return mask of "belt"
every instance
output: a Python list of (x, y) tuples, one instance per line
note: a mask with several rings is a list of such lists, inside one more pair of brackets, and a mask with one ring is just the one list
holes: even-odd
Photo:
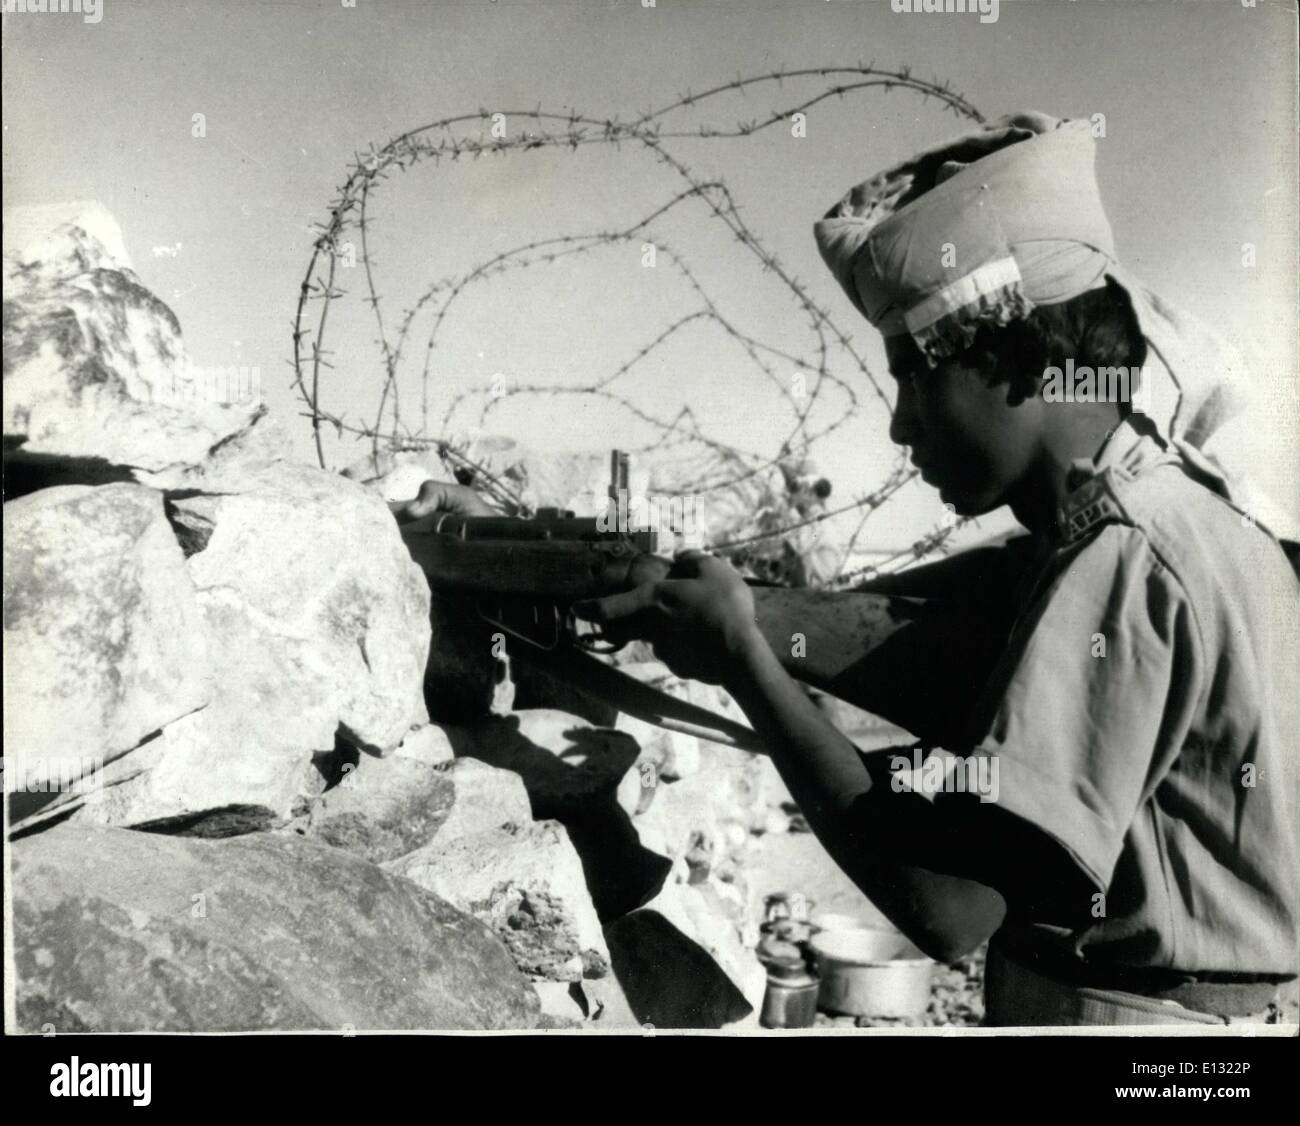
[[(1278, 985), (1274, 982), (1230, 983), (1190, 982), (1151, 996), (1058, 981), (1029, 968), (995, 942), (990, 944), (985, 969), (985, 1024), (991, 1026), (1160, 1025), (1223, 1025), (1240, 1021), (1264, 1021)], [(1206, 1006), (1240, 1011), (1228, 1012), (1202, 1011)]]

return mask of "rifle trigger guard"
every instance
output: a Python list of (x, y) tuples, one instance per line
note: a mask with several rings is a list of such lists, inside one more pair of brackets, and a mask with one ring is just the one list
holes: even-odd
[[(565, 626), (558, 609), (554, 604), (550, 604), (553, 632), (549, 643), (544, 643), (536, 637), (530, 636), (508, 625), (500, 618), (495, 618), (484, 609), (482, 601), (476, 601), (476, 609), (480, 617), (490, 625), (532, 647), (548, 652), (557, 649), (561, 642)], [(538, 617), (538, 605), (533, 605), (534, 618)]]

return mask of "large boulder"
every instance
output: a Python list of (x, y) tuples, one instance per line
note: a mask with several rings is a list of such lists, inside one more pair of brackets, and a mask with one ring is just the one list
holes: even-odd
[(226, 841), (187, 840), (118, 829), (65, 824), (19, 841), (13, 846), (14, 985), (18, 1026), (22, 1031), (192, 1031), (530, 1028), (537, 1022), (538, 1001), (499, 940), (485, 927), (429, 892), (357, 858), (283, 834), (262, 834)]
[(174, 313), (142, 284), (131, 267), (117, 223), (99, 204), (71, 204), (15, 209), (4, 216), (3, 424), (7, 461), (15, 448), (22, 459), (69, 459), (106, 479), (112, 466), (152, 473), (201, 462), (213, 448), (245, 431), (264, 412), (259, 389), (250, 389), (253, 369), (243, 369), (249, 378), (212, 386), (189, 360)]
[(597, 914), (586, 885), (582, 862), (562, 826), (552, 821), (519, 824), (511, 823), (480, 833), (445, 840), (440, 837), (414, 853), (388, 863), (385, 867), (436, 893), (489, 925), (503, 940), (520, 970), (535, 980), (569, 982), (606, 976), (609, 969), (609, 954)]
[(399, 745), (413, 726), (428, 721), (421, 687), (429, 644), (427, 584), (405, 549), (388, 508), (359, 486), (323, 471), (287, 464), (246, 473), (232, 492), (170, 496), (167, 511), (185, 553), (206, 643), (213, 688), (210, 705), (162, 727), (160, 736), (106, 769), (103, 801), (84, 804), (75, 815), (109, 824), (193, 829), (205, 815), (233, 819), (228, 832), (284, 824), (336, 779), (338, 754), (350, 748), (381, 755)]
[(212, 691), (204, 629), (195, 588), (165, 514), (162, 494), (121, 482), (100, 487), (66, 486), (45, 490), (4, 504), (4, 742), (9, 771), (28, 781), (43, 763), (62, 777), (85, 761), (111, 761), (209, 703)]
[(397, 746), (413, 724), (427, 721), (420, 688), (429, 645), (427, 583), (403, 544), (389, 509), (362, 489), (334, 475), (307, 466), (286, 464), (249, 473), (238, 491), (171, 498), (173, 521), (194, 544), (188, 562), (218, 661), (226, 659), (218, 675), (236, 675), (259, 711), (258, 733), (271, 740), (287, 726), (298, 745), (331, 746), (335, 729), (341, 725), (350, 743), (380, 752)]

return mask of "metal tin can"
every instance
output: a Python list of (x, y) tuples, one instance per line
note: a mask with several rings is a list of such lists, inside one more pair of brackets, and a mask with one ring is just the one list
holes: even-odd
[(766, 962), (767, 982), (760, 1019), (761, 1026), (771, 1029), (802, 1028), (812, 1027), (815, 1022), (820, 984), (818, 978), (809, 971), (802, 956), (787, 960)]

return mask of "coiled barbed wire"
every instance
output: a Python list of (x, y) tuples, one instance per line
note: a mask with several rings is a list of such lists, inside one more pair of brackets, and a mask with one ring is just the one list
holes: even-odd
[[(529, 507), (508, 483), (474, 458), (447, 432), (452, 415), (482, 391), (460, 389), (452, 397), (435, 435), (429, 417), (433, 357), (439, 335), (464, 291), (518, 269), (590, 253), (599, 248), (648, 236), (653, 224), (679, 208), (698, 204), (733, 234), (738, 253), (751, 255), (788, 293), (807, 318), (816, 343), (810, 355), (798, 355), (746, 333), (728, 319), (683, 255), (663, 238), (652, 240), (698, 301), (696, 309), (668, 323), (606, 375), (583, 385), (517, 384), (488, 397), (481, 409), (480, 424), (504, 398), (527, 395), (583, 395), (607, 399), (658, 433), (643, 449), (696, 441), (716, 455), (717, 475), (692, 487), (695, 494), (729, 490), (775, 470), (783, 459), (802, 458), (821, 440), (857, 415), (861, 407), (852, 381), (859, 376), (888, 412), (890, 404), (877, 378), (846, 333), (747, 224), (727, 184), (718, 177), (701, 178), (666, 143), (681, 138), (739, 139), (773, 128), (829, 99), (899, 88), (939, 102), (943, 109), (981, 124), (985, 119), (971, 103), (938, 80), (917, 79), (908, 68), (888, 69), (860, 63), (855, 66), (775, 70), (722, 83), (700, 93), (686, 92), (662, 107), (626, 121), (542, 110), (486, 110), (446, 117), (405, 132), (355, 157), (329, 206), (329, 219), (312, 227), (316, 237), (293, 317), (293, 387), (305, 403), (319, 463), (328, 469), (322, 436), (325, 427), (369, 442), (376, 464), (382, 451), (434, 451), (452, 471), (473, 476), (474, 484), (507, 510), (525, 515)], [(619, 229), (534, 239), (484, 260), (460, 275), (432, 281), (401, 317), (386, 317), (370, 237), (373, 201), (393, 172), (465, 158), (626, 143), (639, 145), (684, 183), (681, 190), (654, 210)], [(703, 432), (688, 405), (665, 417), (619, 390), (618, 381), (696, 321), (712, 324), (734, 341), (791, 412), (791, 425), (777, 448), (763, 455), (743, 450)], [(333, 303), (346, 297), (337, 273), (347, 234), (358, 234), (363, 302), (370, 307), (377, 332), (381, 376), (373, 419), (350, 422), (323, 404), (322, 373), (332, 368), (325, 342)], [(860, 514), (833, 586), (898, 568), (939, 548), (960, 522), (947, 521), (909, 548), (871, 567), (844, 570), (870, 515), (915, 476), (901, 456), (880, 486), (839, 506), (718, 545), (720, 549), (780, 538), (795, 530), (853, 512)], [(769, 85), (820, 80), (824, 86), (792, 104), (730, 127), (667, 128), (671, 115)], [(398, 373), (415, 344), (416, 322), (423, 313), (431, 320), (419, 365), (421, 391), (418, 423), (414, 427), (400, 397)], [(462, 132), (496, 115), (528, 121), (530, 129), (488, 140)], [(814, 405), (833, 387), (845, 401), (840, 413), (815, 430), (809, 422)], [(813, 374), (812, 387), (795, 397), (774, 369), (777, 361)], [(849, 378), (831, 369), (831, 353), (837, 346), (851, 372)]]

